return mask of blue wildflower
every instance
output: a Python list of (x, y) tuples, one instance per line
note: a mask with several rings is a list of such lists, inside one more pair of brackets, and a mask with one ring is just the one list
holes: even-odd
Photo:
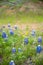
[(31, 31), (35, 33), (35, 30), (33, 30)]
[(30, 34), (33, 36), (35, 36), (35, 33), (33, 32)]
[(28, 38), (25, 38), (24, 41), (25, 44), (28, 44), (29, 40), (28, 42)]
[(37, 53), (40, 53), (42, 50), (42, 48), (39, 44), (36, 49)]
[(14, 34), (13, 30), (10, 30), (10, 34), (13, 35)]
[(41, 43), (42, 43), (42, 37), (38, 37), (38, 42)]
[(35, 36), (35, 30), (32, 30), (31, 35), (34, 36)]
[(11, 27), (10, 23), (9, 25), (8, 23), (8, 27)]
[(2, 38), (6, 38), (7, 34), (6, 36), (6, 32), (2, 32)]
[(15, 53), (16, 52), (16, 48), (12, 48), (12, 53)]
[(12, 59), (9, 64), (10, 65), (15, 65), (14, 61)]

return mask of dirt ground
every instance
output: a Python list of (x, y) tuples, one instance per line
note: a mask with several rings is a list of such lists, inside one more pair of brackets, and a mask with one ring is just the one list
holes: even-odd
[[(41, 31), (42, 30), (43, 32), (43, 23), (14, 23), (16, 24), (11, 24), (12, 28), (14, 28), (14, 25), (17, 25), (19, 29), (24, 30), (28, 28), (30, 30), (34, 30), (32, 29), (36, 30), (40, 30)], [(6, 27), (7, 29), (7, 24), (5, 25)], [(0, 26), (2, 26), (1, 24)], [(3, 25), (4, 25), (4, 24), (3, 23)]]
[(16, 23), (16, 24), (21, 30), (25, 30), (27, 28), (30, 30), (34, 29), (35, 30), (43, 30), (43, 23), (23, 23), (25, 24)]

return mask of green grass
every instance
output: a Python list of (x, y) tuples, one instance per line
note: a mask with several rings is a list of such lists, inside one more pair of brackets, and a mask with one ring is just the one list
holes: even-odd
[[(0, 32), (0, 56), (1, 56), (1, 62), (0, 62), (0, 65), (9, 65), (9, 63), (11, 60), (14, 60), (14, 61), (16, 65), (23, 65), (24, 61), (26, 62), (27, 59), (29, 58), (30, 55), (32, 59), (32, 63), (34, 63), (35, 62), (35, 65), (40, 65), (40, 63), (42, 63), (42, 65), (43, 65), (43, 62), (42, 61), (43, 61), (43, 56), (42, 55), (43, 53), (39, 54), (36, 53), (36, 47), (37, 47), (37, 45), (39, 45), (40, 44), (41, 46), (43, 46), (43, 40), (41, 44), (37, 42), (37, 40), (39, 36), (42, 36), (42, 39), (43, 39), (43, 32), (40, 31), (36, 31), (36, 36), (35, 37), (31, 36), (31, 32), (29, 32), (28, 30), (27, 31), (29, 32), (29, 34), (27, 34), (27, 35), (23, 34), (23, 31), (22, 31), (18, 29), (14, 31), (14, 35), (12, 36), (12, 35), (10, 35), (10, 33), (9, 33), (9, 29), (6, 30), (6, 28), (5, 29), (3, 29), (7, 34), (8, 35), (8, 40), (7, 41), (4, 41), (4, 38), (2, 38), (2, 32)], [(28, 40), (29, 40), (28, 44), (26, 45), (24, 44), (24, 38), (26, 38), (27, 36)], [(14, 46), (16, 48), (16, 53), (15, 54), (12, 54), (12, 51), (11, 51)], [(18, 48), (21, 48), (22, 49), (22, 52), (19, 53), (18, 51)], [(34, 41), (37, 43), (33, 44)], [(42, 60), (40, 61), (40, 59)], [(41, 62), (39, 63), (39, 62)], [(22, 33), (22, 34), (21, 33)], [(24, 36), (23, 36), (24, 35)], [(36, 40), (35, 39), (36, 39)], [(41, 56), (40, 55), (41, 55)]]
[(43, 15), (38, 15), (34, 13), (30, 12), (31, 13), (26, 13), (22, 12), (24, 13), (21, 12), (14, 14), (15, 13), (7, 15), (4, 13), (0, 16), (0, 24), (3, 23), (1, 24), (13, 23), (11, 24), (16, 23), (19, 21), (19, 23), (35, 23), (33, 22), (38, 23), (39, 23), (43, 22)]
[[(20, 11), (22, 12), (19, 11), (23, 4), (24, 3), (21, 3), (15, 6), (11, 4), (5, 4), (3, 5), (7, 7), (3, 8), (5, 7), (2, 8), (1, 6), (0, 11), (0, 24), (5, 24), (9, 23), (9, 22), (13, 24), (13, 23), (17, 23), (19, 20), (19, 23), (35, 23), (33, 22), (38, 23), (39, 23), (43, 22), (43, 8), (39, 8), (39, 11), (34, 12), (33, 10), (31, 11), (27, 10), (28, 6), (25, 11)], [(12, 9), (9, 8), (14, 8), (11, 10), (15, 10), (15, 11), (8, 14), (6, 13), (9, 13), (5, 11), (8, 9), (8, 11)], [(0, 4), (2, 4), (1, 2)], [(36, 10), (37, 10), (37, 9), (36, 8)]]
[[(2, 30), (5, 31), (7, 33), (8, 37), (8, 41), (5, 42), (3, 38), (2, 37), (2, 32), (0, 32), (0, 56), (1, 60), (0, 65), (9, 65), (9, 62), (12, 60), (14, 60), (15, 64), (18, 65), (26, 65), (23, 63), (25, 63), (27, 59), (31, 56), (33, 65), (35, 62), (35, 65), (41, 65), (39, 64), (43, 65), (43, 53), (42, 52), (39, 54), (36, 53), (36, 46), (39, 45), (39, 44), (43, 47), (43, 32), (39, 30), (40, 31), (36, 31), (36, 35), (35, 38), (31, 36), (31, 34), (29, 30), (28, 31), (28, 27), (25, 31), (27, 32), (27, 30), (29, 34), (25, 35), (24, 33), (23, 35), (23, 31), (19, 29), (15, 30), (14, 29), (14, 34), (12, 37), (9, 33), (9, 30), (5, 28), (5, 29)], [(22, 23), (20, 24), (29, 23), (42, 23), (43, 21), (43, 13), (33, 12), (34, 11), (29, 12), (31, 11), (27, 12), (28, 11), (23, 12), (19, 12), (18, 9), (19, 7), (20, 9), (21, 5), (17, 7), (15, 7), (16, 9), (16, 13), (14, 12), (8, 14), (6, 11), (6, 7), (4, 10), (4, 8), (0, 8), (0, 28), (1, 26), (1, 25), (11, 23), (11, 24)], [(26, 45), (24, 45), (24, 38), (27, 37), (28, 37), (29, 43)], [(41, 44), (39, 43), (38, 42), (37, 40), (39, 36), (42, 36), (42, 43)], [(12, 51), (11, 51), (14, 46), (16, 49), (16, 53), (14, 54), (12, 54)], [(19, 53), (18, 50), (18, 48), (21, 48), (22, 50), (23, 51)], [(37, 44), (33, 44), (34, 40), (36, 43)], [(8, 6), (8, 5), (7, 4), (7, 6)], [(9, 10), (8, 9), (8, 11), (9, 11)], [(40, 61), (40, 59), (41, 59), (41, 60)]]
[[(31, 36), (31, 33), (28, 29), (28, 26), (25, 31), (26, 31), (25, 34), (28, 30), (28, 33), (29, 34), (25, 35), (22, 30), (19, 29), (15, 30), (14, 31), (14, 35), (12, 36), (11, 34), (10, 36), (9, 29), (5, 29), (7, 28), (1, 30), (6, 32), (8, 36), (8, 40), (6, 42), (5, 39), (2, 38), (2, 32), (0, 32), (0, 56), (1, 60), (0, 65), (9, 65), (9, 62), (12, 60), (14, 60), (15, 64), (18, 65), (26, 65), (23, 63), (25, 63), (27, 59), (31, 56), (33, 65), (35, 62), (35, 65), (43, 65), (43, 52), (42, 52), (39, 54), (36, 53), (36, 49), (37, 45), (39, 45), (40, 44), (42, 47), (43, 48), (43, 32), (39, 30), (40, 31), (36, 31), (36, 36), (35, 37)], [(22, 4), (15, 6), (16, 11), (15, 12), (11, 12), (10, 14), (10, 11), (8, 15), (8, 12), (5, 11), (8, 9), (9, 12), (9, 7), (10, 9), (11, 5), (5, 4), (7, 7), (8, 8), (0, 8), (0, 27), (1, 29), (1, 25), (11, 23), (11, 24), (22, 23), (20, 24), (29, 23), (42, 23), (43, 21), (43, 10), (40, 11), (42, 12), (38, 12), (28, 11), (27, 10), (23, 12), (19, 12), (18, 10), (22, 5)], [(24, 45), (24, 38), (27, 37), (29, 41), (27, 45)], [(42, 37), (42, 43), (40, 43), (42, 44), (38, 43), (37, 38), (38, 40), (39, 35), (40, 36)], [(12, 54), (12, 48), (15, 47), (16, 49), (16, 53), (14, 54)], [(21, 48), (22, 50), (23, 51), (19, 53), (18, 50), (18, 48)], [(33, 45), (34, 40), (36, 43), (34, 44)], [(12, 7), (13, 7), (14, 6), (12, 6)]]

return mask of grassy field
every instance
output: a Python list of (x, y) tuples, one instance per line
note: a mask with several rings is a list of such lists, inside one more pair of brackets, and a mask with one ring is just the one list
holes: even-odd
[(7, 16), (5, 13), (1, 16), (3, 17), (0, 17), (0, 23), (18, 23), (16, 22), (23, 23), (27, 23), (25, 22), (30, 23), (35, 23), (33, 22), (38, 23), (39, 23), (43, 22), (43, 15), (39, 15), (29, 12), (31, 13), (24, 14), (26, 13), (19, 13)]
[(1, 6), (0, 7), (0, 65), (11, 65), (12, 60), (13, 60), (15, 64), (13, 65), (43, 65), (43, 9), (42, 5), (38, 4), (38, 7), (36, 2), (35, 4), (29, 2), (29, 3), (18, 4), (15, 6), (11, 4), (7, 3), (6, 5), (6, 3)]
[[(17, 28), (12, 29), (8, 27), (8, 28), (6, 29), (6, 27), (4, 28), (3, 26), (1, 31), (0, 31), (0, 65), (10, 65), (9, 63), (10, 63), (11, 60), (13, 60), (16, 65), (26, 65), (29, 64), (29, 65), (35, 64), (35, 65), (40, 65), (40, 64), (43, 65), (43, 62), (42, 61), (43, 61), (43, 50), (41, 52), (37, 52), (37, 47), (38, 45), (41, 45), (41, 47), (43, 49), (43, 31), (34, 31), (33, 29), (32, 31), (29, 31), (26, 29), (26, 32), (24, 31), (24, 34), (23, 31), (21, 31), (21, 29), (17, 29)], [(40, 38), (41, 37), (42, 41), (38, 41), (38, 38)], [(33, 31), (33, 32), (32, 32)], [(34, 32), (35, 32), (35, 33)], [(4, 33), (5, 33), (5, 34)], [(34, 33), (34, 34), (33, 33)], [(40, 40), (40, 39), (39, 39)], [(27, 40), (27, 41), (26, 41)], [(31, 60), (30, 60), (31, 59)]]

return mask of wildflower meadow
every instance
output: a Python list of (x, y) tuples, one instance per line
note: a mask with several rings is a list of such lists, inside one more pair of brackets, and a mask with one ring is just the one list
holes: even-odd
[(43, 65), (43, 0), (0, 0), (0, 65)]
[[(20, 30), (17, 25), (13, 26), (13, 29), (10, 24), (7, 25), (7, 29), (5, 25), (2, 26), (0, 30), (0, 58), (1, 56), (0, 61), (0, 65), (26, 65), (22, 63), (26, 63), (25, 62), (28, 58), (29, 60), (28, 64), (30, 65), (34, 64), (32, 65), (41, 65), (39, 64), (43, 65), (43, 62), (40, 60), (43, 60), (43, 56), (42, 58), (43, 54), (43, 31), (38, 31), (34, 30), (28, 31), (27, 30), (28, 34), (22, 33), (24, 32)], [(40, 64), (40, 62), (41, 62), (41, 63)]]

